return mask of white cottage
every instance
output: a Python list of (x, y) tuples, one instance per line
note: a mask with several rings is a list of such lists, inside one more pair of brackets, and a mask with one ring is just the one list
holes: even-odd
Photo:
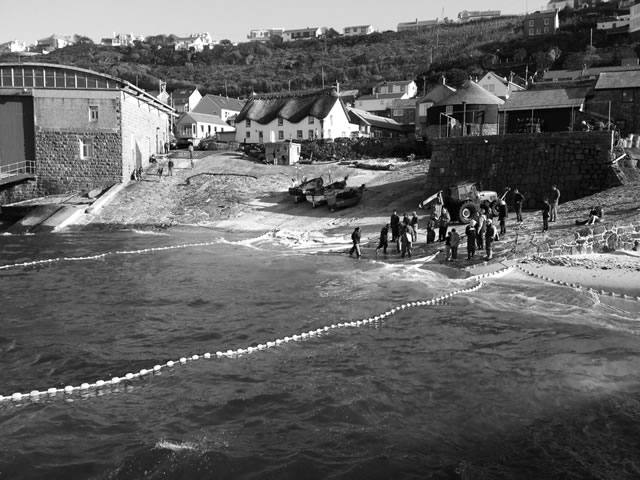
[(352, 132), (357, 131), (359, 127), (350, 123), (347, 109), (334, 88), (319, 91), (297, 92), (288, 92), (276, 94), (254, 95), (246, 104), (236, 119), (236, 141), (243, 143), (267, 143), (288, 140), (299, 140), (332, 139), (350, 136)]

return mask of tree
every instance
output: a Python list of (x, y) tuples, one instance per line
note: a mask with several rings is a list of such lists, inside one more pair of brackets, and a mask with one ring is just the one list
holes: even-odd
[(77, 44), (90, 45), (94, 45), (94, 43), (92, 39), (86, 36), (77, 34), (74, 34), (73, 39), (73, 43)]

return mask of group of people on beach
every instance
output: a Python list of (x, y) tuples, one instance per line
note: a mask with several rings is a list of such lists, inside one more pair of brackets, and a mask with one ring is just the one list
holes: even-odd
[[(488, 260), (493, 259), (493, 244), (507, 233), (507, 221), (509, 208), (505, 200), (501, 198), (496, 206), (497, 214), (497, 222), (492, 218), (494, 213), (485, 206), (481, 207), (463, 231), (466, 236), (467, 260), (472, 260), (478, 252), (484, 250), (486, 254), (484, 258)], [(405, 212), (401, 218), (394, 209), (389, 222), (381, 228), (378, 245), (375, 250), (376, 256), (381, 248), (384, 254), (388, 254), (389, 240), (389, 231), (391, 231), (391, 242), (395, 244), (395, 250), (403, 258), (412, 256), (413, 245), (418, 239), (419, 219), (415, 211), (410, 218)], [(460, 233), (454, 227), (449, 230), (451, 216), (447, 208), (443, 205), (438, 209), (434, 209), (426, 224), (426, 243), (444, 242), (444, 252), (447, 261), (456, 261), (458, 257), (458, 250), (462, 241)], [(550, 196), (544, 197), (542, 213), (543, 232), (548, 231), (548, 223), (557, 221), (560, 191), (556, 185), (552, 185)], [(516, 225), (522, 225), (523, 221), (522, 213), (525, 197), (517, 188), (513, 188), (513, 207), (516, 217)], [(594, 206), (589, 213), (587, 220), (575, 224), (591, 225), (603, 219), (602, 207)], [(358, 226), (352, 234), (353, 245), (349, 255), (356, 253), (359, 259), (361, 256), (360, 242), (361, 232)]]

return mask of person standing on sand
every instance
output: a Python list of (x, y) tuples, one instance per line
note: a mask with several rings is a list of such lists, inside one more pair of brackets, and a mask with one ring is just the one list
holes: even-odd
[(438, 241), (444, 241), (447, 234), (447, 231), (450, 220), (450, 215), (447, 209), (443, 205), (441, 213), (438, 224), (439, 228), (439, 232)]
[(486, 259), (490, 261), (493, 257), (492, 252), (492, 245), (496, 235), (497, 235), (496, 229), (493, 224), (491, 219), (487, 219), (486, 224), (485, 244), (486, 246)]
[(446, 261), (450, 261), (451, 259), (451, 232), (449, 232), (446, 237), (445, 240), (445, 247), (444, 249)]
[(450, 242), (451, 250), (451, 258), (453, 261), (457, 260), (457, 253), (460, 241), (460, 237), (455, 228), (451, 230), (451, 238)]
[(169, 159), (168, 162), (167, 167), (168, 165), (168, 175), (171, 176), (172, 176), (173, 166), (174, 168), (174, 163), (172, 159)]
[(353, 232), (351, 236), (352, 241), (353, 245), (349, 253), (351, 257), (355, 251), (359, 259), (361, 256), (360, 244), (361, 238), (360, 227), (356, 227)]
[(551, 206), (550, 217), (551, 222), (557, 222), (557, 212), (560, 196), (560, 191), (555, 184), (552, 187), (551, 201), (550, 206)]
[(386, 224), (381, 230), (380, 235), (379, 244), (376, 249), (376, 256), (377, 254), (379, 249), (383, 247), (383, 252), (386, 256), (387, 252), (388, 244), (388, 233), (390, 225)]
[(523, 194), (519, 192), (519, 188), (515, 188), (513, 192), (514, 194), (514, 209), (516, 214), (516, 218), (518, 225), (523, 223), (522, 213), (522, 209), (525, 198)]
[(428, 244), (433, 243), (435, 240), (435, 229), (437, 225), (437, 218), (435, 214), (434, 212), (428, 221), (427, 225), (426, 242)]
[(410, 223), (417, 236), (419, 218), (418, 217), (415, 211), (414, 211), (410, 220)]
[(189, 143), (188, 149), (190, 162), (191, 168), (192, 170), (194, 167), (194, 163), (193, 158), (194, 158), (193, 154), (194, 150), (193, 145), (192, 143)]
[(548, 198), (544, 198), (543, 203), (542, 215), (543, 223), (543, 232), (547, 232), (548, 228), (549, 218), (551, 210), (551, 206), (549, 202)]
[(158, 161), (157, 168), (157, 174), (160, 179), (161, 180), (162, 180), (163, 170), (164, 169), (163, 165), (159, 162)]
[(498, 206), (498, 210), (499, 214), (498, 214), (500, 229), (500, 234), (502, 235), (506, 234), (506, 220), (508, 216), (508, 207), (505, 201), (501, 200)]
[(485, 210), (482, 207), (480, 213), (478, 220), (478, 224), (477, 222), (476, 227), (477, 249), (482, 250), (483, 248), (483, 242), (486, 231), (486, 224), (487, 218)]
[(414, 240), (415, 232), (410, 224), (405, 224), (402, 229), (401, 237), (402, 249), (401, 258), (404, 258), (406, 254), (410, 259), (412, 256), (412, 244)]
[(468, 260), (470, 260), (474, 257), (476, 249), (477, 237), (477, 233), (475, 228), (476, 222), (475, 220), (471, 220), (465, 231), (467, 239), (467, 246)]
[(400, 219), (398, 215), (396, 210), (393, 210), (390, 221), (390, 225), (392, 234), (392, 238), (391, 241), (395, 243), (398, 239), (399, 235), (399, 231)]

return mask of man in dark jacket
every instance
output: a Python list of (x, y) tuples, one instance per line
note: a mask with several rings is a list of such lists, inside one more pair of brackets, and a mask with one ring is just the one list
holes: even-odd
[(395, 209), (391, 215), (390, 224), (392, 234), (392, 238), (391, 241), (393, 242), (398, 240), (399, 234), (400, 217), (397, 215), (397, 211)]
[(361, 257), (360, 244), (361, 238), (360, 227), (356, 227), (353, 232), (351, 236), (352, 241), (353, 245), (349, 253), (352, 256), (355, 251), (357, 255), (357, 259)]
[(517, 223), (523, 223), (522, 214), (522, 209), (525, 198), (523, 194), (519, 192), (519, 189), (515, 188), (513, 192), (514, 194), (514, 211), (515, 209)]
[(550, 216), (549, 221), (553, 222), (557, 221), (557, 212), (560, 196), (560, 191), (555, 184), (552, 187), (551, 199), (550, 207), (551, 205)]
[(379, 244), (376, 249), (376, 253), (377, 255), (379, 249), (383, 247), (383, 253), (387, 255), (388, 239), (388, 233), (390, 225), (386, 224), (381, 230), (380, 235)]

